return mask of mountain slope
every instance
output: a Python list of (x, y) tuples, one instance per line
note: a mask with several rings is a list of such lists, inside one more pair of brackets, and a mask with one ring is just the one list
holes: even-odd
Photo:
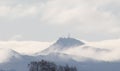
[(11, 61), (13, 59), (21, 59), (21, 55), (15, 51), (11, 49), (1, 48), (0, 49), (0, 63)]
[[(33, 56), (24, 55), (20, 54), (15, 51), (10, 49), (0, 48), (0, 70), (2, 69), (6, 71), (29, 71), (29, 69), (28, 64), (32, 61), (39, 61), (43, 59), (51, 62), (55, 62), (58, 65), (66, 65), (66, 64), (77, 67), (78, 71), (120, 71), (120, 67), (119, 69), (120, 64), (120, 60), (114, 60), (114, 58), (111, 54), (112, 50), (111, 50), (104, 48), (93, 47), (85, 44), (85, 43), (82, 42), (73, 38), (60, 38), (52, 45), (47, 49), (46, 49), (38, 54)], [(44, 53), (45, 53), (45, 55), (41, 54)]]
[(4, 48), (0, 48), (0, 70), (3, 69), (1, 70), (10, 71), (22, 71), (20, 70), (24, 71), (28, 71), (27, 68), (28, 68), (27, 65), (30, 61), (34, 59), (34, 57), (23, 55), (22, 55), (11, 49)]
[(69, 38), (60, 38), (52, 45), (46, 49), (39, 53), (37, 53), (38, 55), (41, 54), (48, 54), (53, 52), (57, 52), (68, 49), (74, 47), (76, 47), (84, 45), (85, 43), (74, 38), (73, 38), (67, 37)]

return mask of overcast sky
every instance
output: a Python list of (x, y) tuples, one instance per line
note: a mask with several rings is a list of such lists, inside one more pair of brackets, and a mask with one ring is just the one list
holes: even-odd
[(0, 0), (0, 40), (25, 40), (44, 41), (51, 41), (55, 40), (59, 37), (63, 36), (67, 36), (70, 33), (72, 37), (88, 41), (97, 41), (111, 39), (116, 39), (120, 38), (120, 1), (118, 0)]

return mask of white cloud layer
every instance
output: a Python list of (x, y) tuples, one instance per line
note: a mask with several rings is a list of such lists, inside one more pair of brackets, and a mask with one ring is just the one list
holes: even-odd
[[(120, 39), (116, 39), (112, 40), (108, 40), (97, 42), (86, 42), (86, 45), (78, 47), (74, 47), (63, 51), (57, 51), (60, 52), (68, 54), (75, 56), (75, 60), (76, 59), (81, 61), (82, 59), (83, 61), (87, 58), (89, 59), (93, 59), (101, 61), (120, 61)], [(29, 55), (33, 55), (37, 53), (39, 53), (43, 50), (49, 47), (53, 42), (46, 42), (30, 41), (0, 41), (0, 54), (1, 58), (3, 56), (2, 60), (6, 59), (7, 54), (10, 52), (4, 51), (3, 52), (3, 47), (6, 51), (6, 49), (11, 49), (21, 54)], [(54, 48), (53, 51), (54, 52), (55, 52)], [(6, 56), (4, 56), (5, 54)]]
[(33, 54), (41, 51), (47, 48), (48, 48), (48, 46), (52, 43), (48, 42), (44, 42), (34, 41), (0, 41), (0, 47), (2, 48), (6, 48), (11, 49), (21, 54), (29, 55), (33, 55)]
[(84, 62), (84, 59), (89, 58), (87, 59), (92, 59), (100, 61), (120, 61), (120, 39), (116, 39), (112, 40), (107, 40), (99, 42), (90, 42), (86, 44), (88, 45), (83, 45), (85, 46), (71, 48), (62, 52), (69, 54), (70, 54), (74, 56), (77, 56), (77, 60), (81, 60), (79, 61), (83, 60)]

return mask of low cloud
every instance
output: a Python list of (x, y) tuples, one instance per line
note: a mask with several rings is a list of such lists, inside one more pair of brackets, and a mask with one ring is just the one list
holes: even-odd
[(0, 41), (0, 47), (2, 48), (6, 48), (11, 49), (21, 54), (29, 55), (33, 55), (33, 54), (41, 51), (47, 48), (48, 48), (48, 46), (52, 43), (48, 42), (44, 42), (34, 41)]
[[(120, 52), (120, 39), (115, 39), (113, 40), (107, 40), (96, 42), (86, 42), (86, 45), (81, 46), (79, 47), (75, 47), (62, 51), (60, 51), (60, 52), (68, 54), (75, 56), (75, 59), (79, 60), (83, 60), (83, 61), (87, 59), (92, 59), (100, 61), (120, 61), (120, 56), (119, 58)], [(0, 41), (0, 48), (12, 49), (13, 50), (21, 54), (30, 55), (34, 55), (34, 54), (42, 51), (47, 48), (52, 44), (54, 43), (52, 42), (47, 42), (31, 41), (12, 41), (8, 40), (10, 41)]]
[(76, 47), (69, 49), (63, 52), (69, 54), (70, 54), (74, 56), (77, 56), (77, 60), (82, 60), (83, 58), (83, 60), (87, 58), (88, 59), (92, 59), (100, 61), (120, 61), (120, 55), (119, 57), (120, 53), (120, 39), (116, 39), (112, 40), (107, 40), (99, 42), (90, 42), (85, 45), (80, 47)]

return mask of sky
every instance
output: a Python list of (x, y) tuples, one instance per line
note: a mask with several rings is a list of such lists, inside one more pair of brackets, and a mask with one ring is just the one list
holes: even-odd
[(11, 40), (15, 40), (34, 41), (53, 41), (59, 38), (60, 37), (65, 37), (69, 34), (71, 34), (71, 37), (73, 37), (84, 40), (89, 41), (100, 41), (114, 39), (119, 39), (120, 37), (120, 1), (118, 0), (0, 0), (0, 40), (2, 41)]
[[(68, 50), (72, 53), (76, 53), (81, 54), (86, 56), (87, 57), (104, 60), (110, 61), (115, 60), (119, 60), (120, 58), (119, 56), (120, 52), (120, 43), (120, 1), (118, 0), (0, 0), (0, 48), (8, 48), (16, 51), (22, 54), (33, 54), (37, 52), (39, 52), (47, 48), (51, 45), (60, 37), (67, 37), (70, 33), (71, 37), (76, 38), (83, 41), (87, 41), (86, 43), (97, 48), (103, 48), (108, 49), (111, 51), (109, 52), (96, 52), (93, 48), (89, 48), (86, 50), (79, 48), (75, 48), (76, 50), (75, 52), (73, 49)], [(81, 49), (81, 51), (77, 51), (80, 49)]]

